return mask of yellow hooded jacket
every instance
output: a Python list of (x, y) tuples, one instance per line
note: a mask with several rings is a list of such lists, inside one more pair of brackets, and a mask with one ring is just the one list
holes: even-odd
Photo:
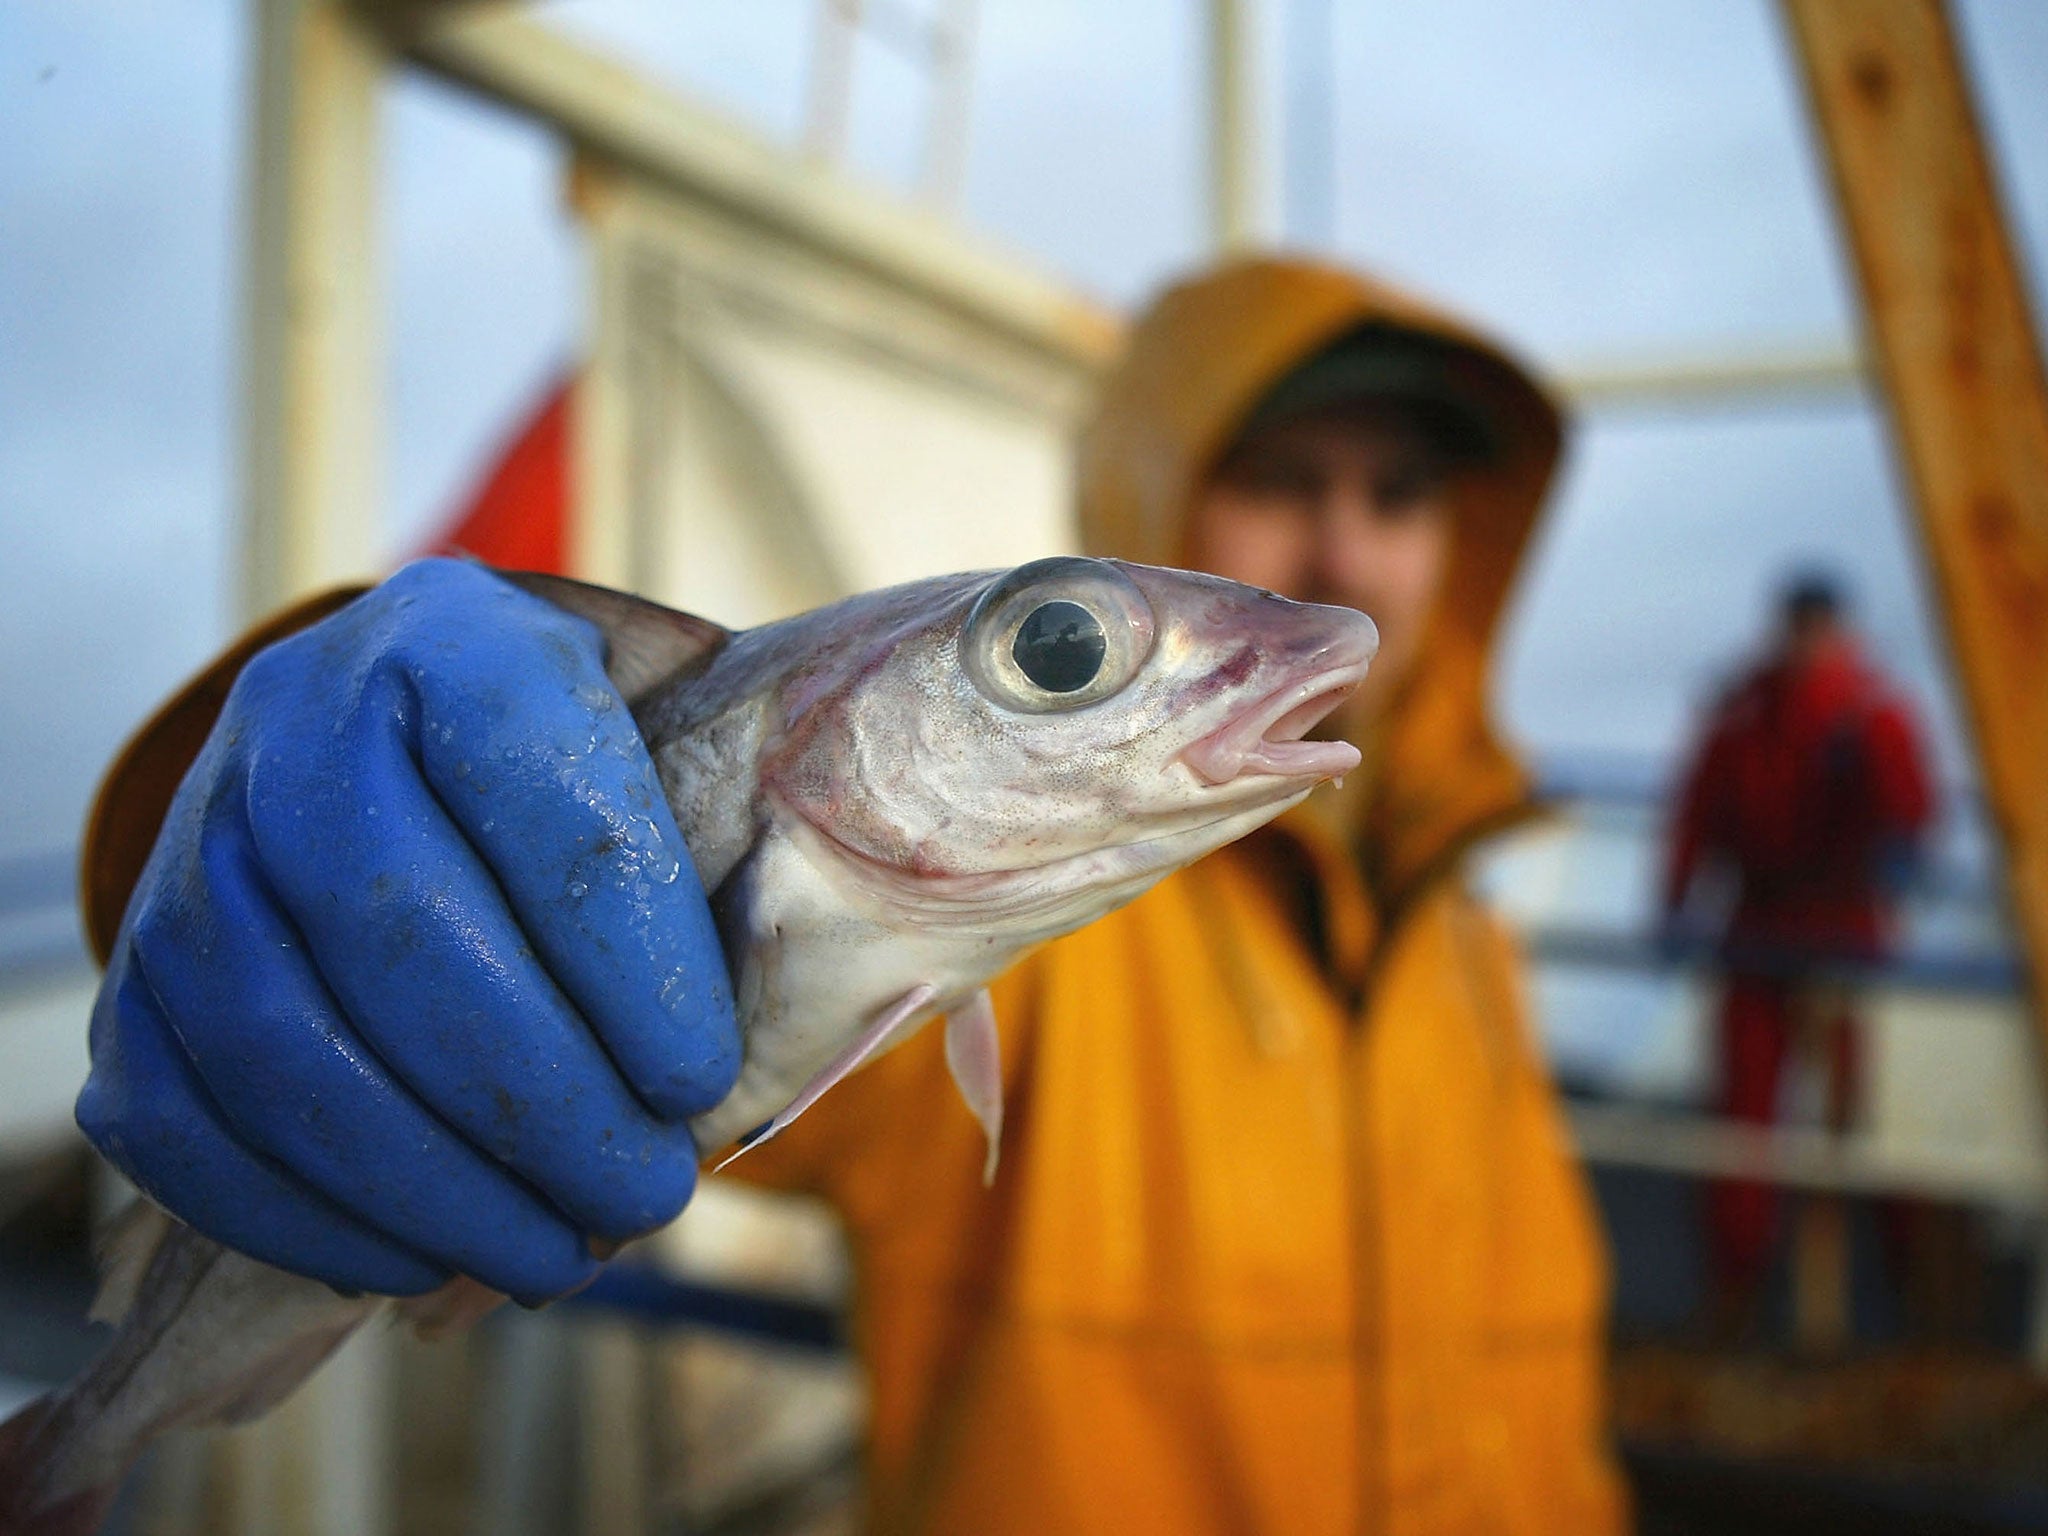
[[(1190, 498), (1249, 410), (1292, 367), (1356, 326), (1384, 323), (1441, 339), (1453, 371), (1503, 431), (1496, 462), (1461, 486), (1451, 569), (1421, 661), (1368, 755), (1367, 790), (1342, 803), (1325, 791), (1277, 825), (1171, 878), (1129, 907), (1039, 952), (995, 987), (1007, 1089), (1003, 1168), (984, 1191), (980, 1131), (952, 1090), (934, 1029), (845, 1082), (779, 1140), (734, 1165), (751, 1179), (823, 1193), (844, 1215), (857, 1265), (857, 1338), (872, 1385), (869, 1500), (875, 1530), (947, 1533), (1566, 1533), (1601, 1536), (1626, 1522), (1603, 1431), (1604, 1255), (1527, 1020), (1520, 959), (1460, 880), (1459, 859), (1478, 836), (1524, 814), (1527, 782), (1490, 727), (1485, 694), (1490, 637), (1559, 451), (1558, 412), (1505, 353), (1403, 297), (1318, 265), (1258, 260), (1173, 289), (1139, 323), (1082, 447), (1080, 511), (1091, 552), (1173, 564)], [(260, 640), (321, 616), (313, 605), (238, 647), (156, 721), (116, 768), (87, 848), (87, 891), (96, 931), (110, 936), (177, 775), (204, 735), (234, 670)]]
[(857, 1263), (859, 1342), (873, 1386), (870, 1505), (876, 1530), (957, 1533), (1609, 1533), (1626, 1523), (1604, 1427), (1605, 1256), (1528, 1021), (1520, 957), (1460, 880), (1459, 859), (1478, 837), (1527, 813), (1527, 779), (1491, 729), (1485, 690), (1492, 632), (1559, 452), (1558, 411), (1505, 353), (1411, 300), (1328, 267), (1261, 259), (1174, 288), (1138, 324), (1081, 448), (1080, 517), (1089, 552), (1173, 564), (1192, 496), (1249, 411), (1292, 368), (1357, 326), (1391, 325), (1442, 340), (1450, 372), (1502, 430), (1496, 461), (1459, 485), (1452, 564), (1421, 659), (1368, 756), (1367, 790), (1346, 804), (1323, 792), (1274, 827), (1183, 871), (1125, 909), (1038, 952), (994, 988), (1007, 1088), (1004, 1163), (992, 1191), (980, 1188), (980, 1132), (949, 1087), (938, 1031), (929, 1031), (846, 1082), (779, 1140), (733, 1165), (748, 1177), (823, 1193), (844, 1214)]

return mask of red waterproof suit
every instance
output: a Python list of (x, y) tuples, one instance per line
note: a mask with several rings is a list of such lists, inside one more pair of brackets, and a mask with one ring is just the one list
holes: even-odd
[[(1933, 814), (1933, 790), (1911, 709), (1845, 636), (1835, 636), (1798, 661), (1775, 659), (1757, 668), (1722, 699), (1683, 782), (1673, 825), (1665, 888), (1666, 912), (1677, 912), (1702, 865), (1719, 865), (1737, 884), (1726, 936), (1728, 970), (1721, 1014), (1721, 1112), (1739, 1120), (1766, 1125), (1775, 1119), (1780, 1078), (1799, 1009), (1814, 1000), (1797, 963), (1802, 956), (1878, 958), (1889, 944), (1893, 878)], [(1712, 1259), (1723, 1282), (1753, 1282), (1769, 1257), (1776, 1205), (1768, 1186), (1733, 1181), (1716, 1186), (1709, 1197)], [(1854, 1021), (1844, 1017), (1830, 1030), (1837, 1106), (1853, 1103)]]

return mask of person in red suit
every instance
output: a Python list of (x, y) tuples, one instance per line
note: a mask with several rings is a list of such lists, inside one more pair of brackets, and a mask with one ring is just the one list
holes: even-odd
[[(1844, 962), (1879, 961), (1891, 946), (1896, 902), (1934, 812), (1934, 792), (1913, 710), (1862, 651), (1846, 619), (1842, 589), (1830, 576), (1811, 572), (1785, 588), (1775, 640), (1765, 658), (1719, 698), (1682, 780), (1671, 825), (1663, 891), (1663, 933), (1674, 950), (1705, 941), (1716, 925), (1725, 973), (1719, 1019), (1720, 1113), (1761, 1127), (1775, 1121), (1787, 1057), (1800, 1047), (1826, 1052), (1829, 1124), (1844, 1130), (1855, 1109), (1858, 1060), (1853, 991), (1841, 983)], [(1754, 1315), (1777, 1230), (1776, 1192), (1764, 1183), (1730, 1180), (1709, 1188), (1707, 1222), (1715, 1327), (1722, 1332), (1744, 1330)]]

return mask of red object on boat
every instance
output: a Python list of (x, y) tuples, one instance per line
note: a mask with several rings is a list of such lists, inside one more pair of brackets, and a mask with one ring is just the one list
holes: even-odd
[(569, 465), (573, 378), (564, 378), (553, 386), (537, 408), (523, 422), (473, 497), (443, 534), (422, 551), (426, 554), (458, 554), (509, 569), (568, 574)]

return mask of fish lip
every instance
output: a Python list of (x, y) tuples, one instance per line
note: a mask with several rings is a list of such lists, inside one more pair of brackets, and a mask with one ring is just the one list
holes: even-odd
[(1312, 782), (1339, 776), (1356, 768), (1362, 757), (1357, 748), (1346, 741), (1302, 741), (1299, 734), (1271, 741), (1266, 734), (1279, 726), (1302, 734), (1326, 717), (1363, 682), (1372, 660), (1369, 656), (1348, 658), (1281, 686), (1240, 712), (1236, 717), (1184, 749), (1178, 756), (1206, 786), (1220, 787), (1250, 778), (1269, 777)]

